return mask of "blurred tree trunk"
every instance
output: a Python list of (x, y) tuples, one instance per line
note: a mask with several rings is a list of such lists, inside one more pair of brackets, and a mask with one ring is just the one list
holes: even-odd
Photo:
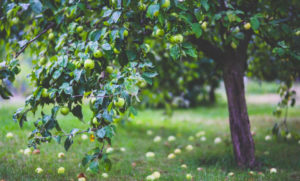
[(216, 87), (215, 84), (213, 84), (210, 86), (209, 95), (209, 102), (210, 104), (214, 104), (216, 101), (215, 95), (215, 91)]
[(244, 82), (243, 78), (244, 74), (244, 65), (245, 65), (243, 61), (235, 60), (228, 60), (224, 66), (223, 74), (224, 82), (226, 90), (228, 104), (229, 116), (231, 135), (233, 146), (234, 153), (237, 164), (242, 167), (255, 167), (256, 163), (255, 156), (255, 148), (253, 139), (251, 134), (250, 127), (249, 119), (245, 97)]

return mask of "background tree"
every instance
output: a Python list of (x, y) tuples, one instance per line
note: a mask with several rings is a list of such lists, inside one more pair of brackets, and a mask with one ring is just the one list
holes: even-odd
[(153, 80), (153, 85), (147, 89), (142, 90), (142, 105), (150, 107), (193, 107), (203, 105), (214, 104), (216, 100), (215, 95), (215, 91), (219, 84), (221, 77), (221, 73), (220, 68), (216, 67), (214, 61), (203, 56), (202, 52), (193, 52), (195, 51), (187, 52), (190, 56), (182, 57), (182, 59), (178, 61), (174, 61), (165, 51), (167, 45), (162, 43), (155, 34), (152, 34), (152, 39), (147, 40), (147, 43), (151, 46), (153, 58), (151, 59), (153, 64), (156, 68), (159, 78)]
[[(253, 0), (249, 1), (241, 0), (237, 1), (177, 0), (146, 0), (138, 2), (129, 0), (91, 1), (59, 1), (53, 2), (35, 0), (28, 3), (16, 3), (8, 1), (1, 1), (1, 20), (0, 29), (6, 43), (6, 51), (5, 64), (1, 69), (1, 78), (13, 78), (18, 71), (16, 59), (28, 46), (33, 59), (39, 60), (30, 76), (35, 88), (31, 96), (27, 99), (25, 108), (17, 111), (14, 118), (22, 126), (28, 111), (36, 112), (37, 108), (46, 104), (53, 106), (52, 112), (48, 115), (42, 112), (42, 117), (35, 122), (36, 129), (32, 133), (30, 145), (35, 146), (40, 143), (56, 139), (59, 143), (62, 136), (66, 136), (65, 145), (66, 151), (73, 142), (73, 137), (83, 132), (87, 132), (100, 143), (110, 143), (114, 130), (113, 121), (120, 116), (135, 114), (135, 110), (130, 106), (138, 97), (139, 87), (144, 87), (146, 81), (151, 85), (151, 79), (157, 74), (148, 70), (153, 67), (150, 60), (154, 58), (150, 52), (151, 48), (145, 38), (153, 36), (166, 44), (165, 48), (172, 58), (177, 61), (186, 57), (200, 58), (196, 52), (201, 51), (209, 59), (213, 59), (216, 66), (222, 70), (226, 89), (234, 154), (238, 165), (244, 167), (253, 167), (257, 164), (254, 153), (254, 144), (250, 130), (250, 126), (245, 97), (243, 78), (247, 68), (248, 60), (260, 57), (259, 50), (272, 51), (276, 59), (283, 62), (287, 67), (286, 76), (278, 77), (285, 82), (289, 82), (298, 76), (299, 60), (299, 26), (298, 1), (259, 1)], [(66, 134), (59, 126), (56, 115), (60, 107), (62, 114), (67, 114), (69, 110), (80, 119), (84, 119), (80, 109), (84, 98), (91, 98), (91, 109), (94, 115), (88, 129), (82, 131), (75, 128)], [(97, 170), (99, 164), (98, 160), (103, 160), (109, 169), (110, 162), (102, 151), (103, 145), (97, 145), (95, 149), (83, 159), (83, 164), (90, 163), (91, 170)], [(9, 95), (1, 84), (1, 96)], [(256, 66), (264, 71), (265, 67)], [(55, 128), (57, 133), (50, 131)], [(153, 47), (154, 52), (160, 52)], [(251, 61), (255, 64), (261, 61)]]

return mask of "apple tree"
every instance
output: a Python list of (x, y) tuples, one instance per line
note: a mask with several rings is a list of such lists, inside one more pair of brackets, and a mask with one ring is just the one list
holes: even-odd
[[(237, 164), (242, 167), (252, 167), (256, 166), (254, 143), (250, 130), (250, 126), (245, 97), (243, 77), (248, 70), (248, 65), (257, 68), (262, 72), (268, 71), (268, 67), (256, 66), (268, 58), (265, 54), (272, 54), (276, 65), (285, 65), (286, 70), (278, 70), (283, 74), (273, 77), (285, 83), (291, 82), (298, 76), (300, 56), (299, 51), (299, 1), (291, 0), (286, 1), (248, 0), (239, 0), (235, 1), (225, 0), (144, 0), (139, 1), (123, 0), (101, 0), (89, 1), (79, 0), (59, 1), (31, 0), (20, 3), (4, 0), (1, 4), (1, 20), (0, 24), (1, 42), (5, 42), (5, 51), (6, 55), (1, 64), (0, 78), (12, 80), (19, 70), (18, 61), (22, 59), (21, 55), (26, 49), (36, 64), (30, 75), (31, 80), (35, 88), (31, 95), (26, 100), (25, 107), (18, 110), (13, 118), (22, 126), (27, 119), (26, 114), (30, 111), (34, 113), (38, 107), (42, 107), (46, 104), (52, 106), (51, 114), (42, 113), (35, 123), (36, 128), (30, 137), (30, 145), (34, 146), (53, 139), (59, 141), (65, 137), (64, 143), (66, 150), (72, 145), (74, 136), (84, 132), (90, 133), (91, 137), (99, 142), (94, 150), (83, 159), (83, 164), (90, 163), (90, 169), (97, 169), (100, 159), (109, 166), (110, 162), (103, 151), (103, 145), (110, 144), (114, 131), (114, 120), (122, 116), (130, 116), (136, 113), (131, 104), (138, 99), (139, 88), (151, 83), (151, 79), (157, 75), (153, 69), (152, 60), (159, 51), (149, 46), (147, 38), (163, 42), (166, 53), (175, 61), (179, 61), (194, 58), (200, 61), (199, 52), (209, 59), (213, 60), (217, 68), (221, 70), (226, 89), (228, 104), (230, 127), (234, 153)], [(67, 133), (59, 126), (59, 122), (56, 118), (59, 108), (62, 114), (70, 112), (83, 121), (82, 109), (83, 99), (90, 99), (91, 109), (94, 115), (87, 130), (80, 130), (76, 128)], [(1, 84), (1, 95), (9, 98), (9, 91)]]
[[(8, 80), (12, 81), (19, 70), (18, 61), (22, 61), (22, 53), (26, 50), (35, 65), (29, 77), (34, 87), (32, 94), (26, 99), (25, 106), (17, 110), (13, 118), (22, 127), (27, 120), (28, 112), (36, 113), (38, 108), (42, 108), (41, 115), (34, 123), (35, 128), (29, 138), (29, 146), (36, 147), (42, 143), (55, 140), (59, 143), (63, 141), (67, 151), (73, 143), (74, 137), (83, 133), (89, 134), (90, 140), (94, 142), (95, 148), (86, 155), (82, 161), (83, 165), (89, 164), (91, 170), (97, 171), (100, 161), (104, 162), (105, 167), (109, 169), (111, 162), (103, 149), (110, 144), (115, 131), (115, 124), (120, 119), (136, 115), (136, 111), (131, 105), (138, 100), (139, 86), (151, 83), (151, 79), (157, 74), (152, 70), (152, 64), (149, 60), (147, 46), (143, 45), (144, 39), (143, 31), (140, 31), (140, 19), (135, 18), (142, 16), (143, 12), (135, 11), (137, 4), (126, 2), (93, 1), (89, 2), (81, 1), (42, 1), (36, 0), (23, 3), (18, 3), (11, 1), (1, 1), (1, 18), (0, 27), (2, 44), (5, 48), (5, 54), (1, 60), (0, 78), (1, 82), (1, 96), (8, 99), (11, 94), (4, 83)], [(84, 100), (89, 100), (90, 108), (93, 113), (91, 120), (84, 120), (89, 122), (89, 128), (82, 130), (75, 128), (67, 132), (60, 126), (57, 114), (67, 115), (70, 111), (74, 116), (83, 121), (82, 105), (87, 101)], [(52, 107), (50, 114), (42, 110), (45, 105)]]

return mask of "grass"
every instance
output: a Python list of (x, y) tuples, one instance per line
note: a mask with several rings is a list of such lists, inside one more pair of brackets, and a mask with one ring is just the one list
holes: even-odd
[(280, 84), (273, 81), (273, 82), (260, 81), (252, 80), (251, 79), (247, 81), (246, 88), (246, 92), (252, 94), (258, 94), (277, 93), (278, 89), (280, 85)]
[[(272, 115), (273, 106), (267, 105), (252, 105), (248, 106), (253, 131), (255, 131), (256, 155), (263, 166), (258, 170), (254, 170), (255, 175), (250, 175), (248, 170), (239, 169), (235, 164), (233, 156), (228, 123), (227, 105), (221, 103), (213, 107), (202, 107), (185, 110), (176, 110), (172, 118), (165, 117), (162, 110), (141, 110), (136, 118), (127, 124), (118, 126), (116, 135), (111, 146), (115, 149), (111, 154), (113, 165), (112, 170), (108, 173), (110, 177), (105, 180), (145, 180), (146, 176), (158, 170), (161, 174), (160, 180), (185, 180), (185, 175), (190, 172), (193, 176), (193, 180), (300, 180), (300, 146), (296, 140), (285, 141), (277, 140), (265, 141), (264, 137), (271, 132), (272, 126), (276, 120)], [(17, 152), (21, 149), (26, 148), (27, 136), (33, 129), (33, 122), (27, 122), (22, 130), (10, 119), (17, 107), (12, 104), (0, 106), (0, 178), (7, 181), (14, 180), (76, 180), (77, 174), (84, 172), (89, 180), (102, 180), (101, 173), (97, 174), (88, 173), (80, 164), (81, 159), (87, 151), (95, 147), (95, 143), (87, 140), (83, 141), (79, 137), (75, 139), (74, 143), (64, 159), (58, 159), (57, 154), (64, 151), (63, 145), (52, 142), (40, 146), (41, 154), (26, 156)], [(59, 121), (62, 127), (68, 130), (74, 127), (82, 129), (88, 126), (70, 116), (59, 116)], [(296, 130), (300, 130), (300, 107), (290, 109), (289, 128)], [(197, 137), (193, 140), (187, 139), (200, 131), (205, 131), (207, 140), (203, 142)], [(174, 159), (170, 160), (166, 157), (177, 148), (181, 148), (183, 152)], [(64, 175), (57, 175), (57, 169), (61, 166), (65, 167), (66, 171)], [(145, 154), (150, 151), (156, 154), (153, 159), (146, 159)], [(16, 136), (10, 140), (4, 137), (8, 132), (12, 132)], [(153, 143), (153, 138), (158, 135), (162, 137), (162, 141), (158, 143)], [(39, 175), (33, 171), (39, 166), (45, 171)], [(168, 143), (167, 138), (171, 135), (176, 136), (176, 141)], [(278, 169), (278, 174), (270, 174), (269, 169), (274, 167)], [(184, 148), (190, 143), (195, 148), (189, 152)], [(223, 140), (220, 144), (214, 144), (214, 138), (219, 137)], [(92, 115), (85, 106), (84, 111), (87, 119)], [(149, 129), (154, 133), (150, 136), (146, 134)], [(187, 169), (180, 168), (182, 164), (187, 164)], [(228, 177), (228, 172), (234, 172), (234, 176)], [(125, 152), (119, 151), (121, 147), (127, 148)], [(201, 171), (197, 171), (198, 166), (204, 169)], [(259, 175), (258, 171), (264, 173)]]

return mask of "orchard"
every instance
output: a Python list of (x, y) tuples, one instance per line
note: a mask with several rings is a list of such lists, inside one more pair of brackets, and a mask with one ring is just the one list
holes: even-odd
[[(258, 170), (262, 168), (265, 160), (257, 156), (248, 111), (245, 77), (261, 81), (276, 81), (279, 100), (276, 108), (272, 108), (277, 119), (285, 119), (269, 129), (279, 138), (283, 135), (284, 139), (296, 144), (299, 137), (299, 130), (291, 132), (288, 128), (287, 122), (289, 109), (299, 122), (298, 107), (294, 108), (297, 98), (295, 88), (299, 79), (300, 65), (300, 1), (292, 0), (285, 1), (249, 0), (142, 0), (138, 1), (126, 0), (57, 0), (53, 1), (41, 0), (20, 1), (16, 0), (2, 0), (0, 6), (0, 96), (3, 100), (14, 99), (13, 83), (23, 71), (23, 61), (29, 61), (32, 67), (27, 78), (30, 82), (31, 92), (24, 100), (24, 106), (16, 109), (12, 118), (23, 130), (31, 123), (34, 127), (28, 138), (29, 151), (42, 149), (45, 144), (53, 141), (63, 145), (66, 152), (77, 143), (78, 139), (87, 140), (93, 148), (85, 151), (79, 164), (90, 172), (100, 174), (103, 179), (109, 179), (111, 168), (123, 159), (111, 159), (111, 152), (114, 152), (114, 139), (118, 139), (118, 130), (123, 130), (122, 125), (131, 124), (143, 107), (162, 108), (170, 116), (179, 108), (203, 106), (218, 107), (217, 89), (222, 85), (227, 108), (223, 122), (229, 126), (228, 141), (235, 166), (243, 170)], [(196, 143), (174, 148), (174, 153), (169, 153), (164, 157), (169, 161), (176, 159), (182, 155), (181, 151), (189, 153), (201, 148)], [(206, 141), (205, 133), (200, 129), (195, 136), (188, 136), (187, 141), (201, 140), (201, 144)], [(153, 173), (142, 179), (156, 180), (163, 176), (164, 172), (150, 169)], [(146, 160), (151, 163), (160, 156), (149, 149), (146, 155)], [(168, 136), (165, 146), (177, 141), (178, 135)], [(184, 172), (184, 180), (196, 180), (191, 172)], [(224, 138), (218, 137), (212, 139), (212, 145), (222, 144)], [(61, 166), (56, 171), (58, 175), (63, 175), (69, 170)], [(62, 127), (71, 115), (72, 129)], [(39, 175), (45, 174), (44, 168), (39, 167), (34, 170)], [(75, 126), (76, 121), (86, 124), (85, 128)], [(6, 134), (6, 139), (14, 139), (14, 133)], [(57, 154), (60, 160), (64, 160), (65, 152)], [(159, 144), (161, 137), (154, 137), (154, 144)], [(168, 126), (180, 130), (176, 125), (169, 122)], [(180, 169), (190, 169), (184, 162)], [(229, 172), (225, 177), (233, 177), (235, 173)], [(268, 172), (274, 174), (278, 171), (274, 168)], [(86, 179), (83, 173), (78, 179), (82, 180)], [(122, 147), (118, 155), (127, 150)], [(273, 139), (266, 136), (265, 141)], [(153, 120), (157, 112), (153, 111)], [(202, 172), (202, 168), (197, 168), (198, 172)], [(149, 130), (148, 136), (154, 134)], [(126, 129), (130, 135), (131, 129)]]

